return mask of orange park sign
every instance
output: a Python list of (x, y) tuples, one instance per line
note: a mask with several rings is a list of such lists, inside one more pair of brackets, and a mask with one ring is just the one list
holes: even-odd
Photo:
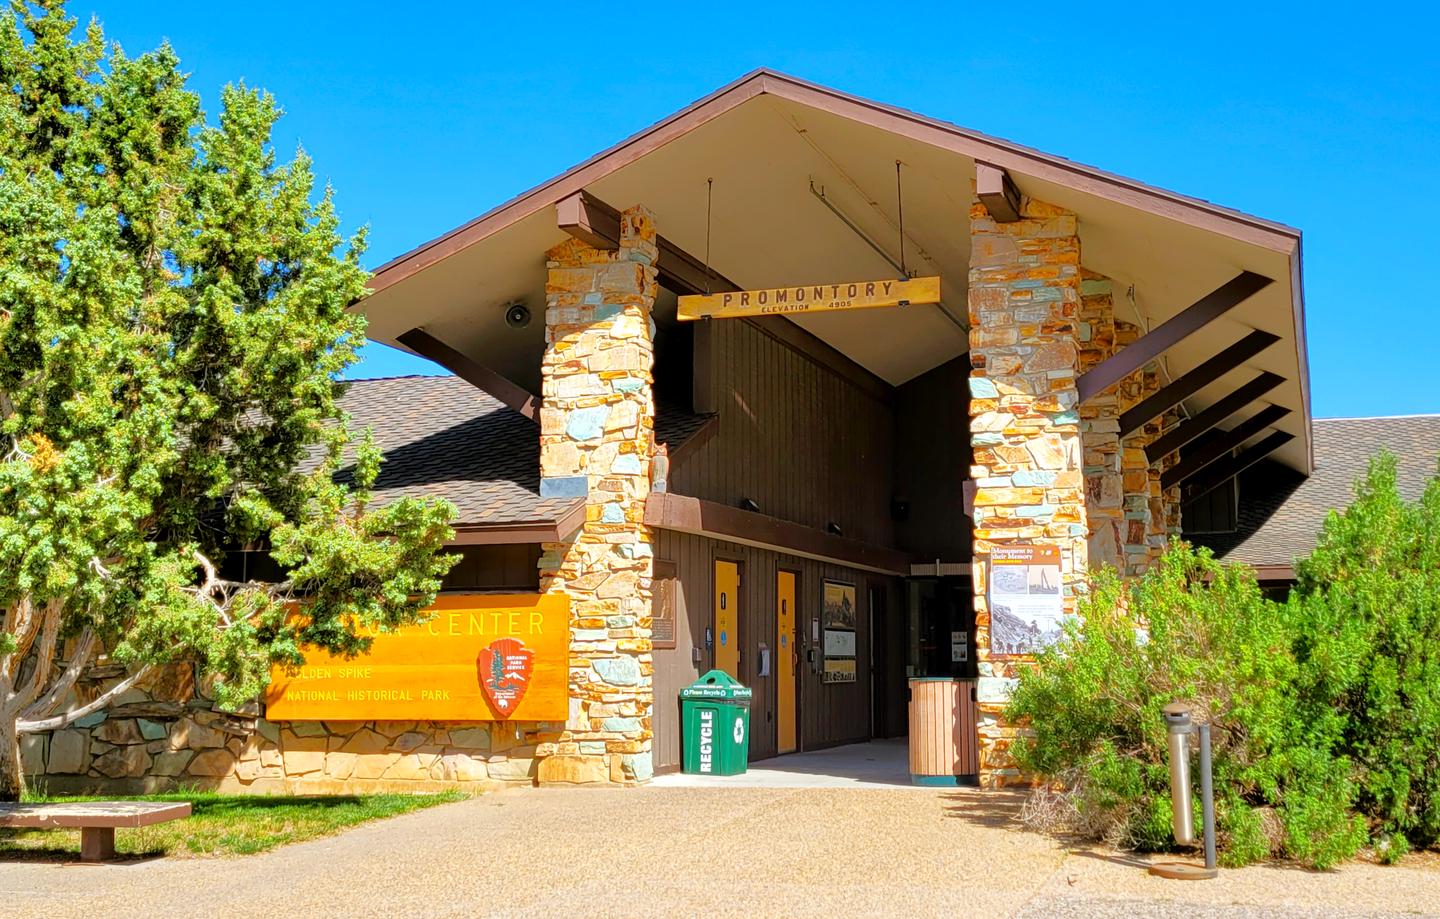
[(795, 286), (704, 295), (686, 295), (678, 298), (678, 319), (685, 320), (862, 309), (938, 303), (940, 299), (940, 277), (923, 277), (907, 280), (888, 280)]
[(311, 720), (564, 721), (568, 716), (569, 599), (562, 595), (441, 595), (432, 607), (429, 621), (375, 637), (369, 654), (348, 660), (315, 650), (306, 650), (306, 663), (293, 673), (274, 667), (265, 697), (268, 721)]

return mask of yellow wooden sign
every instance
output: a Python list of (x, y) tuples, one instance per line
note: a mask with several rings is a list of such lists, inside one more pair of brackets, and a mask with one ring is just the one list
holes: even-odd
[(703, 295), (685, 295), (678, 298), (678, 319), (691, 321), (701, 319), (875, 308), (937, 303), (941, 301), (939, 277), (922, 277), (904, 281), (889, 280), (794, 286)]
[(293, 673), (274, 667), (265, 697), (268, 721), (315, 720), (564, 721), (568, 716), (569, 599), (555, 594), (497, 595), (440, 595), (428, 621), (375, 637), (369, 654), (349, 660), (312, 649), (306, 651), (306, 663)]

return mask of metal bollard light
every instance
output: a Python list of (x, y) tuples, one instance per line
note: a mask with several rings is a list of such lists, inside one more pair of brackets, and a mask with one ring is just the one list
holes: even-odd
[(1212, 773), (1211, 766), (1210, 725), (1195, 725), (1191, 715), (1191, 705), (1174, 701), (1163, 709), (1166, 722), (1170, 766), (1173, 831), (1177, 845), (1187, 846), (1195, 844), (1190, 767), (1190, 736), (1198, 732), (1205, 867), (1183, 862), (1161, 862), (1150, 866), (1150, 873), (1173, 879), (1207, 879), (1217, 877)]
[(1189, 741), (1194, 728), (1189, 705), (1177, 702), (1166, 706), (1163, 711), (1167, 727), (1170, 768), (1173, 831), (1176, 843), (1180, 845), (1192, 845), (1194, 841), (1189, 754)]

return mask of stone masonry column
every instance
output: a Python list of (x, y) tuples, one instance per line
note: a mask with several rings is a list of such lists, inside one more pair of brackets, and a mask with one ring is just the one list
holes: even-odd
[(1081, 299), (1080, 246), (1075, 215), (1025, 197), (1019, 221), (999, 224), (980, 203), (972, 206), (969, 290), (972, 468), (974, 484), (974, 562), (981, 782), (987, 788), (1023, 780), (1007, 751), (1018, 729), (1002, 719), (1016, 671), (1029, 657), (999, 654), (991, 651), (991, 617), (986, 592), (991, 548), (1006, 545), (1047, 545), (1059, 547), (1064, 608), (1070, 614), (1087, 569), (1087, 518), (1077, 389), (1079, 314)]
[(585, 498), (585, 523), (571, 542), (545, 545), (540, 563), (541, 591), (562, 591), (571, 597), (570, 717), (560, 733), (541, 733), (536, 753), (540, 783), (644, 783), (652, 777), (652, 659), (650, 637), (652, 536), (643, 522), (653, 444), (653, 327), (651, 311), (656, 291), (656, 238), (652, 214), (637, 206), (622, 213), (619, 251), (602, 251), (572, 239), (547, 252), (546, 348), (542, 369), (541, 448), (541, 496)]
[[(1160, 474), (1177, 460), (1172, 454), (1151, 465), (1144, 448), (1179, 420), (1173, 409), (1124, 437), (1119, 436), (1121, 414), (1161, 389), (1162, 377), (1159, 362), (1152, 361), (1096, 395), (1080, 408), (1089, 531), (1089, 562), (1092, 568), (1108, 564), (1127, 578), (1141, 575), (1158, 560), (1170, 536), (1179, 533), (1179, 488), (1161, 489)], [(1082, 267), (1079, 369), (1082, 374), (1134, 342), (1144, 333), (1139, 325), (1117, 317), (1115, 285), (1110, 279)], [(1138, 317), (1132, 308), (1126, 314)]]

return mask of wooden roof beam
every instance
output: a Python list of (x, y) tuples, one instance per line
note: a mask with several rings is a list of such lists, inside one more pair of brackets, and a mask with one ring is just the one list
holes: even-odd
[(672, 493), (652, 492), (646, 500), (645, 522), (648, 526), (723, 540), (879, 573), (908, 576), (913, 558), (908, 554), (888, 547), (839, 536), (789, 521), (703, 499)]
[(1214, 464), (1204, 475), (1196, 479), (1186, 491), (1184, 501), (1190, 501), (1202, 497), (1257, 463), (1294, 438), (1292, 434), (1282, 431), (1274, 431), (1256, 444), (1223, 462)]
[(1119, 420), (1120, 436), (1128, 435), (1232, 370), (1236, 369), (1280, 339), (1277, 335), (1256, 329), (1221, 352), (1170, 383), (1121, 415)]
[(1241, 446), (1252, 437), (1290, 413), (1290, 409), (1277, 405), (1268, 405), (1259, 412), (1207, 443), (1172, 467), (1161, 474), (1161, 488), (1166, 489), (1183, 483)]
[(996, 222), (1006, 223), (1020, 220), (1021, 195), (1008, 174), (1003, 168), (976, 160), (975, 164), (976, 172), (976, 195)]
[[(612, 250), (618, 248), (620, 237), (620, 211), (582, 189), (560, 200), (556, 205), (557, 224), (563, 231), (595, 248)], [(704, 263), (662, 236), (657, 236), (658, 259), (656, 267), (660, 283), (679, 294), (719, 293), (742, 290), (740, 286), (711, 270), (707, 271)]]
[(1177, 426), (1146, 447), (1147, 460), (1152, 464), (1169, 454), (1179, 449), (1226, 420), (1247, 405), (1263, 396), (1284, 381), (1284, 377), (1267, 371), (1262, 373), (1251, 381), (1215, 403), (1184, 423)]
[(537, 419), (541, 399), (502, 375), (470, 358), (436, 338), (421, 328), (414, 328), (398, 336), (396, 340), (417, 354), (444, 367), (462, 379), (533, 421)]
[(1079, 377), (1077, 383), (1079, 399), (1083, 403), (1158, 357), (1179, 342), (1235, 307), (1260, 290), (1272, 283), (1271, 279), (1247, 270), (1241, 273)]
[(618, 248), (620, 236), (620, 212), (582, 190), (562, 199), (555, 205), (558, 227), (568, 234), (597, 249), (612, 250)]

